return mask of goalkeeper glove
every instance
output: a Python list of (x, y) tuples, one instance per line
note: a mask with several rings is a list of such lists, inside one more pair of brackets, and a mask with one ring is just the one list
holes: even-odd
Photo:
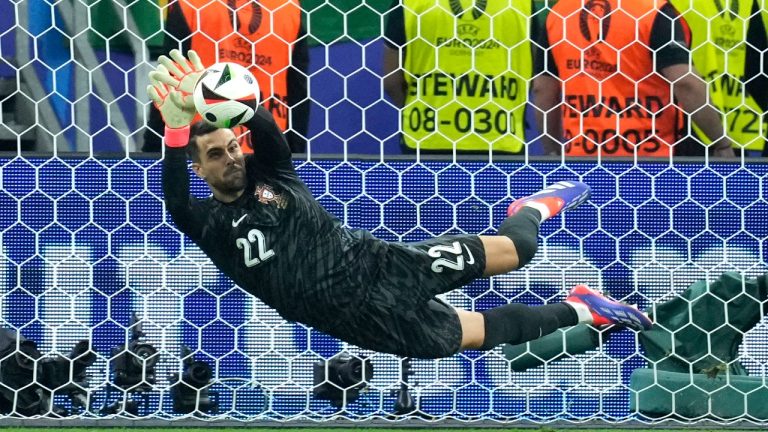
[(188, 96), (186, 101), (181, 92), (174, 87), (166, 84), (170, 75), (167, 69), (161, 64), (157, 69), (149, 74), (150, 85), (147, 88), (147, 93), (161, 114), (164, 121), (167, 127), (174, 129), (182, 128), (191, 124), (196, 114), (196, 111), (191, 96)]
[(198, 54), (193, 50), (188, 50), (188, 59), (178, 50), (175, 49), (169, 52), (170, 58), (166, 56), (159, 56), (158, 63), (164, 67), (167, 73), (160, 77), (161, 81), (170, 86), (180, 91), (186, 100), (192, 94), (199, 79), (202, 75), (205, 69)]

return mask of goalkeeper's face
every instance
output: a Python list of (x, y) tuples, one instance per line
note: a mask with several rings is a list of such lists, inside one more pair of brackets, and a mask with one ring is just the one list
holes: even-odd
[(239, 143), (233, 131), (225, 128), (216, 130), (210, 133), (197, 137), (196, 143), (198, 147), (200, 161), (193, 164), (193, 168), (198, 175), (207, 182), (216, 198), (227, 203), (239, 197), (245, 188), (246, 182), (244, 159)]

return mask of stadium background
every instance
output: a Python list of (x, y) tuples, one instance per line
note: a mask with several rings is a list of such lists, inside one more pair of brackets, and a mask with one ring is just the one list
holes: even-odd
[[(58, 134), (54, 147), (41, 138), (37, 154), (23, 150), (24, 140), (14, 140), (14, 150), (0, 158), (0, 236), (3, 259), (0, 263), (0, 302), (4, 323), (37, 342), (43, 352), (67, 352), (78, 339), (91, 338), (100, 360), (90, 368), (93, 405), (104, 404), (110, 375), (107, 363), (112, 348), (126, 342), (132, 312), (141, 316), (146, 339), (161, 351), (157, 382), (147, 412), (154, 418), (174, 418), (168, 395), (168, 375), (178, 370), (181, 343), (194, 349), (196, 358), (214, 363), (222, 417), (244, 420), (366, 420), (388, 418), (399, 383), (399, 358), (364, 352), (284, 320), (231, 285), (195, 247), (176, 231), (161, 206), (160, 165), (155, 156), (134, 153), (147, 102), (138, 88), (146, 64), (136, 64), (135, 43), (156, 44), (157, 28), (126, 31), (121, 20), (106, 18), (116, 4), (119, 11), (127, 3), (91, 2), (92, 34), (65, 30), (64, 7), (69, 3), (82, 13), (84, 3), (28, 1), (0, 5), (0, 37), (5, 82), (21, 77), (22, 89), (10, 91), (14, 103), (31, 102), (40, 113), (49, 105), (58, 125), (38, 120), (30, 130), (22, 127), (29, 118), (14, 119), (23, 129), (5, 128), (18, 136)], [(692, 281), (735, 269), (753, 277), (764, 272), (766, 260), (766, 166), (762, 161), (724, 162), (568, 162), (537, 159), (535, 144), (526, 158), (502, 160), (415, 160), (397, 157), (397, 113), (383, 98), (380, 84), (381, 14), (391, 2), (314, 1), (304, 3), (314, 44), (310, 63), (312, 108), (309, 155), (296, 158), (297, 169), (321, 202), (349, 226), (367, 228), (384, 239), (409, 241), (451, 232), (493, 233), (510, 201), (558, 180), (578, 178), (592, 185), (595, 192), (590, 204), (542, 226), (542, 252), (527, 269), (491, 280), (481, 280), (447, 297), (454, 305), (482, 309), (514, 300), (534, 304), (561, 299), (565, 287), (584, 282), (645, 307), (684, 288)], [(440, 361), (414, 361), (413, 388), (422, 411), (441, 420), (493, 423), (504, 420), (529, 420), (540, 423), (606, 420), (616, 424), (645, 419), (629, 411), (628, 375), (646, 362), (632, 332), (615, 335), (603, 349), (522, 373), (512, 373), (499, 350), (489, 355), (470, 352)], [(344, 350), (370, 356), (376, 371), (368, 392), (342, 412), (311, 396), (313, 362)], [(768, 355), (763, 324), (748, 334), (741, 352), (752, 375), (764, 376)], [(128, 2), (135, 24), (151, 23), (158, 10), (149, 1)], [(77, 48), (86, 39), (93, 52), (92, 61), (74, 62), (68, 48), (87, 59)], [(113, 97), (93, 79), (84, 90), (76, 77), (94, 77), (102, 71)], [(30, 73), (39, 78), (45, 98), (35, 98), (29, 82)], [(206, 187), (195, 180), (194, 193), (204, 196)], [(117, 112), (123, 115), (127, 130), (114, 120)], [(31, 53), (32, 62), (19, 61)], [(100, 23), (118, 25), (100, 29)]]

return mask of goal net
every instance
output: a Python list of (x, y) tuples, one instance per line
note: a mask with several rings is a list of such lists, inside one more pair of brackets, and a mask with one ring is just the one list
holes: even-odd
[[(150, 104), (142, 88), (169, 31), (163, 23), (175, 2), (163, 0), (24, 0), (0, 4), (0, 146), (0, 389), (0, 416), (63, 417), (63, 421), (108, 418), (188, 419), (299, 422), (367, 421), (463, 422), (495, 425), (501, 422), (650, 423), (667, 421), (766, 424), (766, 329), (761, 306), (766, 300), (766, 183), (768, 168), (755, 145), (738, 147), (740, 159), (684, 158), (573, 159), (545, 157), (533, 105), (524, 97), (520, 106), (504, 108), (525, 115), (522, 153), (511, 156), (484, 150), (467, 155), (447, 148), (441, 155), (407, 150), (401, 135), (407, 121), (383, 87), (387, 21), (397, 5), (389, 1), (302, 0), (307, 54), (307, 106), (306, 151), (294, 156), (297, 171), (319, 201), (348, 227), (369, 229), (377, 237), (394, 241), (416, 241), (447, 233), (494, 234), (510, 202), (557, 181), (578, 179), (591, 185), (594, 197), (579, 208), (542, 224), (538, 256), (522, 270), (473, 283), (444, 297), (453, 306), (479, 311), (511, 302), (538, 304), (557, 302), (576, 284), (585, 284), (648, 310), (680, 297), (690, 320), (669, 327), (669, 352), (660, 354), (635, 331), (611, 329), (596, 333), (601, 345), (573, 351), (566, 344), (542, 356), (541, 346), (501, 347), (489, 352), (468, 351), (440, 360), (405, 359), (355, 348), (298, 323), (289, 322), (232, 283), (172, 222), (162, 202), (160, 153), (142, 152)], [(675, 3), (694, 28), (727, 16), (735, 50), (743, 48), (751, 28), (768, 11), (761, 1), (693, 0)], [(689, 289), (698, 281), (714, 284), (733, 271), (728, 294), (702, 310)], [(765, 135), (763, 116), (745, 97), (722, 118)], [(541, 25), (555, 2), (534, 2), (516, 11), (527, 28)], [(742, 75), (730, 70), (704, 77), (711, 86), (726, 83), (745, 95)], [(482, 108), (472, 107), (468, 135), (483, 129)], [(533, 75), (505, 70), (522, 80), (521, 95), (530, 92)], [(208, 187), (190, 172), (194, 196), (208, 196)], [(455, 1), (461, 8), (494, 2)], [(740, 305), (755, 311), (748, 319), (738, 314)], [(713, 315), (708, 322), (696, 314), (703, 310)], [(532, 359), (529, 367), (518, 368), (521, 358)]]

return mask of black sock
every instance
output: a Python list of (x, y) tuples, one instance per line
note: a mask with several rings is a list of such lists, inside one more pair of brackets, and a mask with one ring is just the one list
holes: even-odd
[(541, 215), (539, 211), (533, 208), (527, 207), (523, 207), (516, 213), (503, 221), (498, 230), (498, 235), (502, 235), (506, 236), (512, 240), (516, 247), (519, 260), (518, 268), (522, 267), (530, 262), (537, 252), (539, 227), (541, 220)]
[(578, 324), (578, 317), (576, 311), (566, 303), (562, 303), (534, 306), (517, 303), (513, 303), (480, 312), (484, 316), (485, 328), (485, 335), (483, 344), (478, 350), (490, 350), (502, 343), (508, 343), (513, 345), (536, 339), (553, 332), (559, 328), (572, 326)]

